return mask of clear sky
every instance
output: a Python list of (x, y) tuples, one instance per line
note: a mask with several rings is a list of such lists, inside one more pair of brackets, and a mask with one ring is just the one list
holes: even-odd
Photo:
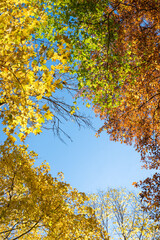
[[(64, 172), (64, 180), (72, 186), (80, 191), (88, 193), (92, 193), (98, 190), (104, 190), (109, 187), (116, 188), (121, 187), (125, 187), (129, 190), (137, 190), (132, 185), (133, 182), (143, 179), (151, 175), (151, 171), (143, 170), (141, 168), (140, 155), (130, 146), (110, 141), (107, 133), (102, 133), (100, 137), (96, 139), (94, 130), (83, 128), (79, 129), (73, 122), (64, 123), (64, 128), (72, 138), (73, 142), (65, 138), (66, 144), (62, 142), (55, 136), (51, 130), (45, 130), (41, 135), (35, 136), (29, 136), (27, 142), (29, 145), (31, 150), (35, 150), (39, 155), (38, 161), (35, 163), (38, 165), (45, 160), (50, 164), (52, 176), (56, 176), (57, 172)], [(103, 123), (97, 118), (95, 118), (93, 113), (89, 111), (92, 115), (93, 119), (93, 123), (98, 129)], [(88, 111), (88, 108), (83, 110)]]
[[(75, 123), (71, 122), (64, 122), (63, 129), (72, 137), (73, 141), (72, 143), (69, 139), (64, 139), (66, 143), (65, 145), (58, 137), (53, 134), (52, 130), (43, 130), (42, 134), (35, 136), (32, 134), (28, 137), (27, 142), (29, 145), (29, 149), (34, 151), (39, 154), (38, 160), (36, 161), (36, 165), (38, 165), (45, 160), (48, 162), (51, 168), (51, 173), (54, 178), (58, 172), (64, 172), (64, 180), (72, 186), (82, 192), (91, 193), (95, 193), (99, 190), (104, 190), (110, 187), (112, 188), (125, 187), (129, 190), (138, 191), (132, 185), (133, 182), (145, 179), (145, 178), (150, 176), (153, 171), (149, 170), (141, 169), (142, 162), (140, 160), (140, 155), (136, 152), (132, 146), (128, 146), (124, 144), (120, 144), (119, 142), (113, 142), (109, 140), (109, 136), (104, 132), (97, 138), (93, 130), (86, 128), (79, 129)], [(93, 125), (98, 129), (102, 124), (101, 120), (95, 117), (93, 111), (82, 106), (82, 110), (92, 116), (93, 120)], [(0, 123), (0, 142), (2, 143), (4, 139), (4, 135), (2, 131), (2, 126)]]

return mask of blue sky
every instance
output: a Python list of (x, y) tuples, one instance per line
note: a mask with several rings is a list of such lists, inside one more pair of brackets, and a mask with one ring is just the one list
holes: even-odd
[[(73, 122), (64, 123), (64, 128), (72, 138), (73, 142), (65, 138), (66, 144), (62, 142), (55, 136), (51, 130), (44, 130), (42, 134), (37, 136), (30, 135), (27, 141), (31, 150), (35, 150), (39, 155), (36, 165), (38, 165), (45, 160), (50, 164), (52, 176), (56, 176), (58, 172), (64, 172), (64, 180), (72, 186), (80, 191), (88, 193), (98, 192), (96, 190), (104, 190), (110, 187), (114, 188), (125, 187), (129, 190), (137, 191), (132, 185), (133, 182), (141, 180), (151, 175), (151, 171), (143, 170), (141, 168), (140, 155), (130, 146), (110, 141), (107, 133), (102, 133), (100, 137), (96, 139), (94, 130), (83, 128), (79, 129)], [(103, 123), (97, 118), (95, 118), (93, 113), (89, 110), (83, 107), (83, 110), (87, 111), (93, 116), (93, 123), (96, 128), (100, 127)]]
[[(38, 165), (45, 160), (48, 162), (51, 168), (51, 173), (54, 178), (58, 172), (64, 172), (64, 180), (72, 186), (82, 192), (91, 193), (95, 193), (99, 190), (104, 190), (108, 188), (114, 188), (125, 187), (131, 191), (138, 191), (132, 184), (133, 182), (145, 179), (145, 178), (150, 176), (153, 171), (149, 170), (141, 169), (142, 162), (140, 160), (140, 155), (136, 152), (132, 146), (128, 146), (124, 144), (120, 144), (119, 142), (113, 142), (109, 140), (109, 136), (104, 132), (97, 138), (93, 130), (86, 128), (79, 129), (75, 123), (67, 121), (69, 122), (64, 122), (63, 129), (72, 137), (73, 141), (72, 143), (69, 139), (64, 139), (66, 143), (65, 145), (58, 137), (53, 134), (52, 130), (43, 130), (42, 134), (35, 136), (31, 134), (26, 141), (30, 150), (34, 150), (39, 156), (36, 165)], [(87, 109), (83, 105), (82, 110), (91, 115), (93, 124), (97, 130), (102, 125), (102, 121), (95, 117), (91, 109)], [(2, 131), (2, 125), (0, 125), (0, 142), (2, 143), (4, 139), (4, 135)]]

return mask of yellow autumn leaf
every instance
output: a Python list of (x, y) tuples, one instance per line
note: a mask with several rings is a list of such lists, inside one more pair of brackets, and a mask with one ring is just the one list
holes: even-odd
[(25, 136), (22, 132), (18, 134), (18, 136), (22, 142), (25, 138)]

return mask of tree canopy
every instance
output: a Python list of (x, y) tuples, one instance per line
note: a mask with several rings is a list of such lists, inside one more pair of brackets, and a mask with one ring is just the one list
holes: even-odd
[[(98, 191), (98, 193), (92, 194), (89, 196), (90, 198), (89, 204), (95, 211), (96, 218), (101, 222), (102, 229), (103, 229), (108, 233), (109, 239), (137, 240), (146, 239), (158, 239), (160, 232), (156, 225), (154, 221), (150, 219), (149, 214), (143, 211), (144, 204), (140, 201), (140, 196), (132, 192), (130, 192), (125, 189), (121, 188), (122, 189), (108, 189), (105, 191)], [(104, 238), (105, 240), (105, 235)]]
[[(63, 130), (60, 125), (61, 121), (61, 117), (65, 119), (71, 118), (80, 125), (89, 123), (85, 117), (78, 113), (76, 108), (73, 103), (66, 102), (62, 97), (65, 91), (70, 91), (74, 95), (77, 90), (76, 82), (69, 73), (69, 66), (65, 65), (70, 55), (70, 47), (69, 43), (61, 41), (59, 43), (47, 40), (44, 35), (40, 30), (45, 28), (47, 26), (48, 18), (47, 13), (39, 1), (17, 1), (15, 0), (11, 2), (1, 1), (1, 13), (0, 17), (1, 23), (1, 40), (0, 49), (1, 53), (0, 66), (1, 71), (0, 72), (0, 106), (1, 110), (0, 115), (3, 124), (5, 125), (4, 132), (14, 141), (16, 140), (14, 134), (17, 134), (22, 141), (30, 133), (39, 134), (44, 123), (51, 120), (53, 129), (58, 133)], [(52, 31), (51, 34), (47, 36), (52, 36)]]
[[(62, 174), (60, 173), (58, 178), (54, 178), (50, 175), (48, 164), (42, 163), (39, 167), (35, 167), (34, 165), (37, 154), (32, 151), (30, 152), (25, 144), (25, 139), (30, 133), (39, 134), (45, 121), (51, 122), (58, 133), (61, 129), (59, 125), (61, 115), (65, 120), (68, 117), (75, 120), (78, 124), (87, 123), (86, 119), (82, 116), (77, 114), (77, 110), (75, 106), (66, 102), (56, 95), (56, 91), (66, 90), (76, 92), (77, 90), (72, 78), (64, 75), (70, 70), (65, 64), (70, 54), (70, 46), (66, 43), (64, 48), (63, 43), (53, 43), (46, 39), (38, 31), (41, 27), (45, 28), (48, 18), (47, 13), (39, 1), (21, 0), (6, 1), (2, 0), (0, 4), (0, 19), (1, 23), (0, 28), (0, 51), (1, 55), (0, 62), (0, 117), (1, 121), (4, 126), (3, 130), (6, 135), (6, 139), (0, 146), (0, 238), (5, 239), (77, 239), (81, 238), (86, 239), (101, 239), (100, 225), (94, 216), (94, 211), (84, 203), (89, 199), (84, 193), (80, 193), (62, 180)], [(20, 139), (23, 144), (18, 144)]]
[[(76, 102), (72, 103), (68, 102), (63, 98), (66, 92), (88, 100), (88, 106), (92, 104), (94, 112), (105, 122), (98, 132), (98, 136), (104, 129), (110, 136), (112, 140), (134, 145), (136, 149), (140, 154), (146, 168), (158, 170), (160, 165), (160, 102), (159, 57), (159, 21), (160, 7), (158, 1), (154, 0), (145, 1), (141, 0), (116, 0), (106, 1), (80, 0), (76, 1), (66, 0), (62, 1), (58, 0), (14, 0), (10, 1), (1, 0), (0, 7), (0, 110), (0, 118), (3, 125), (3, 130), (6, 135), (6, 140), (0, 145), (0, 182), (1, 194), (0, 235), (6, 239), (30, 239), (34, 238), (40, 239), (66, 239), (101, 239), (108, 234), (102, 230), (92, 208), (85, 205), (88, 199), (84, 193), (79, 193), (60, 179), (54, 178), (49, 174), (49, 167), (44, 163), (39, 167), (33, 167), (36, 156), (35, 152), (29, 152), (24, 140), (30, 133), (37, 134), (41, 133), (43, 125), (47, 122), (58, 134), (63, 131), (60, 124), (62, 119), (72, 119), (79, 124), (90, 124), (83, 115), (79, 114)], [(159, 207), (160, 201), (159, 188), (160, 176), (157, 171), (152, 178), (148, 178), (135, 186), (142, 186), (141, 198), (148, 204), (143, 206), (155, 221), (159, 221)], [(19, 138), (23, 144), (18, 146)]]
[[(71, 71), (76, 72), (79, 83), (79, 95), (91, 102), (96, 115), (100, 117), (104, 122), (103, 126), (98, 130), (97, 137), (103, 131), (107, 131), (111, 140), (133, 145), (140, 154), (145, 168), (158, 170), (160, 166), (160, 106), (159, 49), (159, 42), (160, 38), (159, 27), (160, 7), (158, 1), (154, 0), (146, 1), (142, 0), (136, 1), (132, 0), (122, 1), (124, 0), (98, 1), (87, 0), (81, 1), (71, 1), (67, 0), (57, 5), (61, 12), (60, 16), (62, 28), (60, 33), (63, 38), (69, 38), (72, 51), (70, 60), (73, 66)], [(159, 188), (160, 174), (156, 172), (153, 178), (149, 178), (144, 181), (139, 183), (142, 187), (143, 191), (143, 200), (148, 203), (148, 210), (152, 209), (155, 213), (155, 220), (159, 218), (158, 210), (160, 201), (159, 194)], [(147, 191), (150, 186), (153, 191)]]
[(84, 203), (88, 201), (88, 197), (83, 193), (79, 193), (76, 189), (72, 189), (70, 185), (62, 181), (63, 174), (59, 173), (58, 178), (53, 178), (49, 173), (49, 166), (44, 161), (39, 167), (34, 167), (34, 163), (37, 156), (34, 152), (28, 152), (26, 146), (22, 145), (18, 146), (12, 143), (6, 142), (4, 146), (0, 146), (0, 174), (1, 178), (0, 185), (1, 198), (0, 223), (0, 237), (3, 239), (70, 239), (96, 239), (94, 238), (101, 239), (100, 226), (94, 216), (94, 211)]

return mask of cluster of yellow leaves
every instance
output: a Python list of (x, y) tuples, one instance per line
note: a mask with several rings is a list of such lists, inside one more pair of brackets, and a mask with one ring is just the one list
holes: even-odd
[[(69, 71), (68, 67), (64, 66), (69, 56), (69, 44), (64, 50), (63, 42), (58, 46), (59, 48), (58, 52), (53, 48), (35, 40), (34, 38), (34, 34), (41, 24), (45, 27), (47, 23), (47, 14), (36, 1), (24, 0), (14, 0), (10, 1), (2, 0), (0, 4), (0, 23), (0, 56), (1, 54), (0, 63), (0, 118), (2, 119), (2, 123), (7, 126), (3, 129), (7, 136), (14, 141), (17, 139), (11, 135), (19, 133), (20, 140), (24, 140), (27, 135), (32, 132), (36, 134), (41, 132), (41, 127), (45, 120), (52, 120), (53, 114), (48, 106), (44, 108), (42, 103), (43, 97), (50, 98), (56, 89), (63, 89), (63, 85), (60, 78), (54, 78), (56, 72), (60, 71), (65, 72)], [(52, 65), (47, 63), (52, 59)]]
[(61, 175), (57, 178), (53, 178), (49, 173), (49, 166), (44, 162), (41, 166), (37, 167), (33, 166), (37, 154), (33, 152), (27, 153), (27, 147), (23, 145), (18, 146), (13, 144), (12, 142), (5, 142), (5, 144), (0, 147), (0, 174), (1, 178), (0, 185), (0, 193), (1, 191), (0, 200), (1, 204), (0, 215), (0, 235), (2, 239), (17, 239), (21, 237), (21, 239), (60, 239), (81, 239), (79, 238), (88, 239), (100, 239), (100, 228), (97, 221), (94, 217), (92, 209), (86, 206), (85, 205), (85, 201), (89, 198), (83, 193), (79, 193), (68, 184), (67, 184), (61, 180)]
[(142, 210), (143, 205), (140, 200), (139, 196), (136, 196), (133, 192), (128, 192), (124, 189), (109, 189), (105, 192), (101, 192), (101, 191), (96, 194), (90, 195), (90, 205), (94, 208), (97, 219), (101, 222), (102, 228), (107, 232), (110, 237), (109, 239), (117, 239), (117, 233), (120, 239), (128, 239), (128, 240), (132, 239), (136, 240), (141, 239), (158, 239), (160, 233), (154, 222), (150, 219), (149, 215)]

